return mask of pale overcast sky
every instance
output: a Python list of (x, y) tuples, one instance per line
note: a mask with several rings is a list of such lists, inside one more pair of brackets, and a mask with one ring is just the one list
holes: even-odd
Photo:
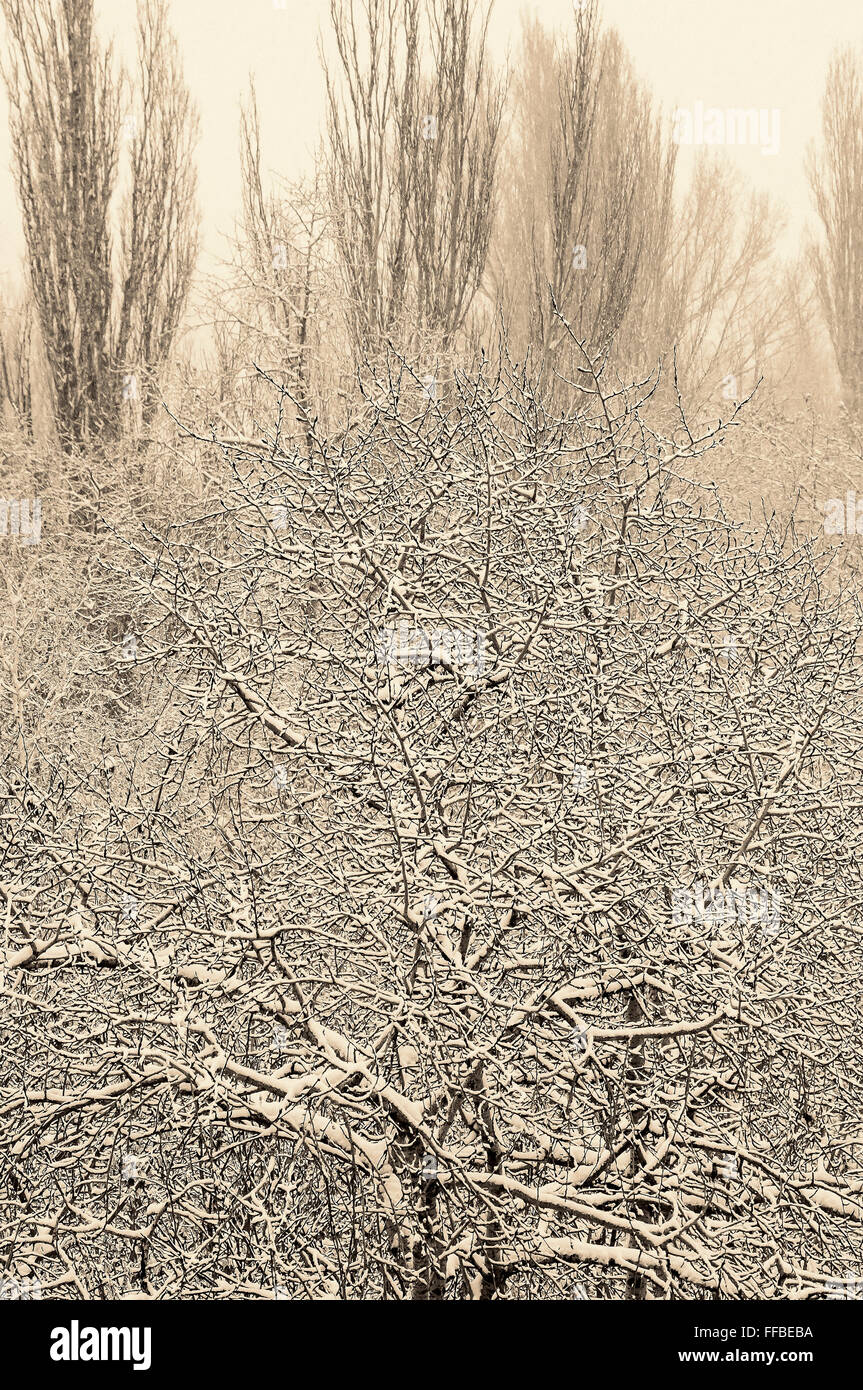
[[(855, 0), (751, 0), (603, 0), (604, 19), (619, 29), (640, 71), (669, 112), (677, 106), (778, 108), (781, 113), (780, 154), (766, 157), (756, 149), (735, 148), (728, 151), (755, 183), (786, 200), (796, 229), (811, 215), (802, 164), (805, 147), (818, 126), (818, 106), (830, 52), (839, 43), (863, 44), (863, 4)], [(238, 201), (238, 106), (250, 73), (255, 75), (263, 124), (266, 164), (288, 178), (308, 167), (323, 115), (323, 90), (317, 51), (317, 34), (328, 32), (328, 0), (288, 0), (285, 10), (275, 8), (272, 0), (170, 0), (171, 19), (181, 47), (187, 78), (200, 111), (202, 131), (198, 157), (205, 243), (211, 252), (220, 247), (219, 233), (231, 228)], [(11, 181), (4, 105), (0, 122), (0, 269), (15, 275), (22, 241)], [(491, 31), (494, 53), (502, 60), (516, 45), (523, 0), (496, 0)], [(99, 0), (103, 34), (114, 34), (119, 49), (127, 52), (134, 33), (135, 0)], [(533, 8), (549, 25), (566, 25), (572, 13), (571, 0), (540, 0)]]

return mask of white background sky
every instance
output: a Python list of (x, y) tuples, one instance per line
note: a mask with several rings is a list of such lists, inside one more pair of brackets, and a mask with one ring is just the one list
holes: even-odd
[[(779, 107), (782, 116), (780, 155), (768, 158), (749, 148), (728, 151), (752, 180), (787, 203), (795, 233), (811, 215), (802, 162), (806, 145), (818, 128), (820, 98), (830, 53), (840, 42), (863, 46), (863, 4), (858, 0), (647, 0), (603, 0), (604, 19), (619, 28), (640, 73), (669, 112), (677, 105), (692, 107), (697, 100), (720, 107)], [(186, 75), (201, 115), (201, 136), (198, 159), (205, 243), (211, 254), (224, 245), (219, 234), (230, 230), (239, 200), (238, 108), (250, 74), (256, 76), (267, 166), (288, 178), (307, 169), (319, 133), (323, 109), (323, 89), (317, 50), (318, 34), (328, 32), (328, 0), (287, 0), (286, 10), (275, 10), (272, 0), (170, 0), (171, 19), (182, 52)], [(0, 286), (17, 277), (22, 244), (9, 163), (4, 97), (0, 100)], [(503, 61), (510, 49), (515, 58), (523, 0), (496, 0), (491, 31), (494, 55)], [(103, 35), (113, 34), (120, 52), (130, 52), (134, 33), (135, 0), (97, 0)], [(572, 0), (540, 0), (531, 7), (552, 27), (568, 24)]]

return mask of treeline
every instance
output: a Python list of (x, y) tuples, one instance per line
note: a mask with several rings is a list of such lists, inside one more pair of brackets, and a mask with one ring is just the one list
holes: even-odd
[(577, 384), (581, 350), (627, 377), (644, 373), (664, 354), (681, 391), (698, 406), (719, 396), (738, 401), (766, 374), (770, 385), (813, 390), (838, 369), (845, 405), (858, 410), (863, 369), (863, 93), (860, 59), (850, 50), (838, 53), (827, 74), (821, 137), (808, 154), (808, 172), (822, 233), (792, 265), (778, 254), (784, 214), (766, 195), (748, 189), (727, 158), (708, 148), (684, 183), (671, 119), (643, 83), (619, 35), (602, 24), (597, 0), (580, 0), (565, 32), (553, 33), (537, 18), (526, 18), (509, 71), (496, 68), (488, 44), (490, 5), (463, 0), (330, 0), (333, 43), (324, 62), (328, 114), (312, 176), (273, 189), (262, 172), (262, 134), (254, 89), (241, 116), (242, 199), (232, 268), (214, 285), (200, 287), (209, 327), (208, 371), (194, 373), (179, 335), (192, 298), (199, 223), (194, 160), (197, 120), (168, 23), (167, 0), (139, 0), (137, 69), (128, 73), (95, 34), (92, 0), (0, 0), (8, 32), (4, 75), (9, 96), (14, 170), (27, 249), (26, 288), (20, 303), (4, 307), (0, 348), (0, 396), (26, 432), (33, 429), (37, 377), (57, 436), (69, 448), (146, 430), (165, 389), (167, 367), (206, 401), (207, 416), (242, 432), (256, 412), (252, 364), (290, 390), (300, 418), (331, 410), (360, 361), (379, 358), (389, 342), (424, 367), (433, 393), (451, 361), (475, 356), (503, 333), (517, 358), (530, 356)]

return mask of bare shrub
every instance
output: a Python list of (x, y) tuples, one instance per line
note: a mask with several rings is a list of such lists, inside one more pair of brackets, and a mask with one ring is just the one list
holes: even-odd
[(135, 646), (128, 663), (142, 703), (110, 758), (88, 767), (42, 755), (40, 776), (8, 778), (0, 819), (0, 891), (7, 909), (3, 977), (0, 1227), (18, 1275), (77, 1296), (441, 1298), (820, 1298), (860, 1257), (860, 939), (854, 924), (860, 854), (859, 601), (852, 586), (835, 593), (817, 545), (771, 528), (758, 537), (729, 521), (713, 493), (686, 478), (720, 436), (653, 435), (639, 417), (653, 384), (608, 392), (595, 366), (565, 414), (508, 360), (456, 378), (451, 405), (431, 402), (416, 371), (393, 355), (338, 438), (314, 433), (314, 453), (226, 444), (222, 498), (180, 526), (127, 541)]

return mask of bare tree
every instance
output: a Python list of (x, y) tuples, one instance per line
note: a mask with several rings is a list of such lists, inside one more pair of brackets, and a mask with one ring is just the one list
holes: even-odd
[(384, 338), (400, 318), (408, 288), (408, 150), (398, 150), (399, 162), (393, 170), (391, 163), (398, 83), (403, 87), (404, 99), (418, 80), (417, 28), (420, 0), (331, 0), (331, 15), (343, 85), (326, 69), (329, 110), (328, 131), (330, 200), (355, 342), (367, 346)]
[(27, 436), (33, 432), (33, 378), (32, 343), (33, 307), (30, 298), (25, 295), (19, 302), (8, 308), (0, 307), (0, 410), (4, 401), (8, 403), (17, 421)]
[(141, 396), (144, 419), (151, 415), (158, 401), (156, 373), (167, 362), (187, 300), (198, 249), (197, 177), (192, 157), (199, 123), (185, 85), (177, 45), (167, 26), (167, 0), (139, 0), (137, 69), (130, 115), (130, 183), (122, 218), (120, 306), (112, 343), (113, 360), (141, 375)]
[(596, 0), (575, 11), (573, 36), (553, 38), (536, 19), (524, 27), (514, 123), (507, 162), (507, 210), (498, 231), (495, 263), (498, 291), (517, 339), (546, 353), (559, 351), (568, 341), (553, 307), (559, 305), (581, 338), (599, 353), (609, 352), (629, 315), (640, 317), (656, 292), (660, 268), (665, 262), (671, 214), (675, 154), (648, 93), (638, 82), (617, 33), (601, 31)]
[(486, 41), (490, 7), (480, 11), (475, 27), (475, 6), (468, 0), (442, 0), (429, 6), (431, 78), (404, 87), (399, 94), (397, 125), (398, 148), (408, 154), (409, 230), (416, 282), (417, 320), (448, 348), (462, 326), (483, 278), (495, 212), (498, 152), (505, 91), (503, 81), (494, 81), (487, 72)]
[(239, 234), (234, 278), (239, 301), (235, 311), (246, 355), (291, 390), (304, 419), (312, 407), (311, 363), (314, 349), (320, 345), (314, 335), (315, 314), (324, 289), (324, 258), (328, 226), (319, 172), (308, 181), (268, 191), (262, 169), (261, 132), (254, 86), (241, 119), (241, 164), (243, 195), (243, 216)]
[[(101, 47), (94, 33), (94, 0), (2, 0), (11, 45), (4, 71), (9, 97), (14, 169), (24, 221), (30, 283), (50, 372), (57, 429), (64, 443), (75, 444), (118, 428), (125, 401), (139, 396), (146, 415), (156, 400), (152, 377), (168, 355), (185, 301), (196, 250), (195, 173), (190, 159), (196, 123), (165, 17), (165, 0), (140, 0), (138, 68), (130, 112), (123, 118), (127, 78), (116, 70), (111, 47)], [(122, 217), (119, 278), (114, 276), (112, 202), (119, 185), (121, 125), (130, 149), (130, 185)]]
[[(535, 18), (523, 27), (512, 122), (504, 158), (505, 212), (497, 221), (492, 258), (493, 280), (515, 347), (534, 350), (560, 369), (572, 346), (556, 312), (559, 308), (593, 352), (605, 354), (626, 379), (663, 355), (676, 353), (677, 378), (691, 407), (704, 407), (711, 398), (740, 399), (769, 367), (772, 383), (792, 366), (788, 347), (800, 338), (800, 319), (806, 316), (796, 276), (778, 260), (777, 245), (785, 223), (781, 212), (766, 195), (747, 194), (729, 161), (708, 154), (697, 159), (689, 186), (678, 190), (676, 150), (668, 125), (637, 78), (618, 34), (601, 30), (596, 3), (577, 9), (571, 34), (555, 37)], [(657, 399), (667, 405), (675, 393), (663, 389)]]
[(331, 11), (342, 81), (327, 71), (329, 102), (329, 181), (334, 233), (350, 305), (357, 353), (382, 344), (396, 327), (410, 338), (427, 331), (448, 346), (464, 323), (483, 275), (493, 216), (497, 150), (503, 107), (503, 87), (489, 75), (486, 54), (487, 8), (475, 23), (470, 0), (332, 0)]
[[(201, 388), (209, 393), (212, 408), (208, 413), (218, 429), (244, 434), (254, 429), (258, 408), (269, 411), (270, 377), (288, 389), (293, 403), (290, 430), (304, 434), (310, 414), (327, 415), (333, 406), (333, 381), (345, 355), (337, 349), (325, 351), (325, 340), (335, 318), (342, 322), (342, 302), (337, 288), (338, 270), (333, 257), (324, 173), (318, 159), (310, 177), (291, 182), (268, 174), (263, 165), (262, 136), (254, 82), (240, 119), (240, 153), (242, 208), (231, 243), (230, 256), (208, 283), (203, 300), (212, 334), (211, 362), (197, 374)], [(201, 418), (194, 408), (189, 418)]]
[(808, 159), (808, 175), (817, 211), (824, 228), (824, 244), (812, 248), (816, 284), (842, 380), (846, 406), (857, 415), (863, 407), (863, 80), (859, 56), (849, 47), (835, 54), (829, 67), (822, 107), (822, 153), (810, 148)]
[(797, 335), (802, 308), (795, 275), (780, 262), (776, 247), (785, 225), (784, 215), (767, 194), (747, 191), (740, 176), (723, 157), (704, 155), (697, 159), (692, 179), (671, 220), (659, 260), (658, 290), (653, 314), (645, 314), (646, 331), (636, 341), (651, 356), (676, 349), (679, 380), (687, 401), (701, 405), (725, 392), (726, 399), (743, 399), (767, 362), (777, 364), (780, 354)]

